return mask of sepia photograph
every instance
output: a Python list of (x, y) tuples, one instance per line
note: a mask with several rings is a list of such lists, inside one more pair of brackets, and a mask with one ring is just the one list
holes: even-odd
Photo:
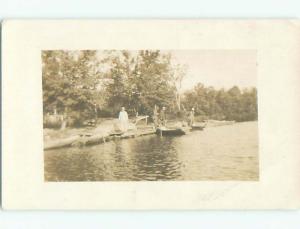
[(204, 180), (221, 181), (231, 180), (244, 181), (259, 181), (258, 120), (256, 78), (256, 50), (43, 50), (41, 54), (42, 62), (44, 157), (44, 181), (61, 182), (72, 181), (200, 181)]
[(300, 21), (293, 14), (297, 8), (286, 2), (270, 8), (269, 4), (261, 2), (246, 4), (219, 2), (216, 9), (211, 2), (156, 2), (100, 2), (53, 2), (31, 6), (30, 1), (20, 7), (11, 0), (0, 11), (5, 14), (1, 23), (1, 131), (1, 203), (0, 228), (14, 227), (47, 228), (59, 227), (76, 228), (101, 226), (134, 228), (182, 228), (186, 227), (247, 228), (297, 228), (300, 203), (300, 156), (299, 152), (300, 122), (299, 100), (300, 96)]
[(10, 20), (4, 23), (2, 34), (4, 59), (3, 76), (3, 155), (2, 159), (3, 183), (3, 205), (6, 209), (117, 210), (135, 210), (258, 209), (293, 209), (299, 207), (299, 146), (298, 142), (299, 118), (299, 51), (299, 20), (225, 20), (216, 20), (39, 20)]

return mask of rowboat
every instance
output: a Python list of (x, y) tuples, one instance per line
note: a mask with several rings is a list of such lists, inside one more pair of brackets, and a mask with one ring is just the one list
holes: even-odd
[(179, 128), (174, 127), (176, 128), (161, 127), (158, 127), (156, 130), (156, 134), (160, 135), (161, 136), (174, 136), (185, 135), (189, 130), (189, 128), (177, 127)]
[(202, 126), (193, 125), (192, 127), (191, 125), (191, 129), (192, 131), (195, 130), (202, 130), (206, 127)]
[(191, 127), (191, 130), (202, 130), (206, 127), (206, 123), (195, 123), (197, 124), (193, 124)]

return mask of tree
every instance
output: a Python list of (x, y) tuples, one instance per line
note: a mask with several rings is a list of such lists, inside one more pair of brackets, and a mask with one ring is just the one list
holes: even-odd
[(170, 107), (172, 102), (173, 88), (170, 84), (170, 56), (162, 54), (159, 50), (143, 50), (139, 52), (137, 61), (135, 83), (139, 97), (139, 112), (146, 114), (151, 114), (155, 104), (156, 105), (161, 106), (166, 106)]
[(182, 82), (187, 72), (187, 66), (185, 65), (175, 64), (171, 69), (171, 79), (173, 84), (175, 97), (175, 101), (178, 111), (180, 111), (181, 110), (181, 106)]
[(110, 80), (107, 85), (108, 101), (108, 106), (112, 108), (113, 114), (120, 110), (120, 106), (126, 106), (130, 113), (133, 114), (137, 113), (151, 115), (154, 105), (163, 106), (169, 106), (172, 101), (173, 87), (170, 83), (170, 65), (169, 56), (161, 54), (159, 50), (141, 50), (136, 53), (136, 55), (132, 55), (127, 51), (116, 51), (108, 58), (111, 59), (112, 67), (107, 75)]
[(85, 50), (85, 51), (42, 51), (43, 71), (42, 70), (43, 78), (43, 101), (44, 113), (50, 113), (57, 109), (57, 112), (65, 115), (75, 123), (79, 125), (86, 119), (94, 117), (95, 109), (95, 91), (98, 90), (97, 86), (101, 77), (101, 73), (97, 70), (96, 51)]

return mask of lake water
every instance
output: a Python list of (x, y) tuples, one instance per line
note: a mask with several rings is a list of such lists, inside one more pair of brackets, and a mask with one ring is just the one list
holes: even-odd
[(45, 181), (140, 181), (145, 180), (149, 181), (168, 180), (258, 180), (259, 174), (258, 149), (258, 131), (257, 122), (246, 122), (231, 125), (215, 127), (208, 127), (202, 131), (195, 131), (183, 136), (166, 137), (162, 137), (154, 135), (128, 139), (117, 140), (94, 146), (79, 148), (67, 148), (45, 151)]

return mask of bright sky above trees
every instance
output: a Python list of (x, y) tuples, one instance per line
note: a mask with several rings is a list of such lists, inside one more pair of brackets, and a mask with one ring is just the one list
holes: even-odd
[(256, 50), (178, 50), (174, 51), (171, 51), (172, 54), (180, 64), (186, 64), (188, 67), (187, 77), (183, 81), (183, 89), (189, 89), (199, 82), (200, 82), (207, 86), (212, 86), (216, 88), (224, 88), (228, 89), (235, 85), (242, 88), (247, 87), (256, 87), (257, 83), (257, 69)]

